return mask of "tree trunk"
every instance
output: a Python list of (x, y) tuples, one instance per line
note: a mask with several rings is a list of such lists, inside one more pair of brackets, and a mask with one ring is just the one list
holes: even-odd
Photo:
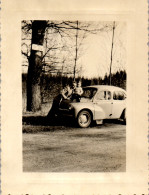
[(42, 59), (43, 53), (42, 49), (45, 31), (46, 25), (46, 21), (34, 21), (32, 25), (32, 39), (31, 54), (29, 58), (29, 63), (27, 81), (27, 110), (30, 111), (37, 111), (41, 109), (41, 92), (40, 88), (41, 88), (40, 84), (42, 71)]

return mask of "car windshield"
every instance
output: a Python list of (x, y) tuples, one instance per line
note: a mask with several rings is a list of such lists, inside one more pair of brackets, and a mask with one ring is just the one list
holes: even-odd
[(88, 87), (90, 88), (83, 88), (83, 94), (80, 96), (84, 98), (90, 98), (88, 99), (94, 98), (92, 97), (96, 94), (97, 90), (98, 89), (94, 88)]

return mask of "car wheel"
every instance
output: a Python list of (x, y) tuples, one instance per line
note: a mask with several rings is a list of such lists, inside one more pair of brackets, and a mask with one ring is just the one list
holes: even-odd
[(77, 120), (77, 124), (78, 122), (79, 127), (85, 128), (89, 127), (92, 121), (92, 117), (89, 111), (85, 110), (81, 111), (78, 115)]

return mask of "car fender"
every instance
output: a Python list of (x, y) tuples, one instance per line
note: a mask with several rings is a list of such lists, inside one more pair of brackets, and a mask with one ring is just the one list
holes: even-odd
[(88, 102), (90, 103), (85, 104), (87, 103), (72, 103), (71, 105), (73, 106), (74, 112), (74, 117), (77, 118), (78, 114), (81, 110), (89, 110), (92, 114), (93, 118), (94, 116), (94, 106), (92, 102)]
[(78, 115), (78, 113), (82, 110), (89, 110), (92, 114), (93, 120), (95, 120), (104, 119), (105, 117), (105, 113), (101, 107), (99, 106), (98, 106), (92, 102), (91, 102), (87, 104), (85, 103), (72, 103), (72, 104), (74, 111), (74, 115), (76, 119)]

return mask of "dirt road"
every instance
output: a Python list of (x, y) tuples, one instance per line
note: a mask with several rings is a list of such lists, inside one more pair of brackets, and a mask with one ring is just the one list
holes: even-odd
[(24, 123), (23, 128), (24, 132), (32, 132), (30, 133), (23, 133), (23, 171), (28, 172), (122, 172), (126, 170), (126, 126), (118, 122), (106, 122), (102, 125), (96, 125), (92, 127), (84, 129), (77, 128), (72, 125), (45, 126), (39, 125), (32, 125)]

